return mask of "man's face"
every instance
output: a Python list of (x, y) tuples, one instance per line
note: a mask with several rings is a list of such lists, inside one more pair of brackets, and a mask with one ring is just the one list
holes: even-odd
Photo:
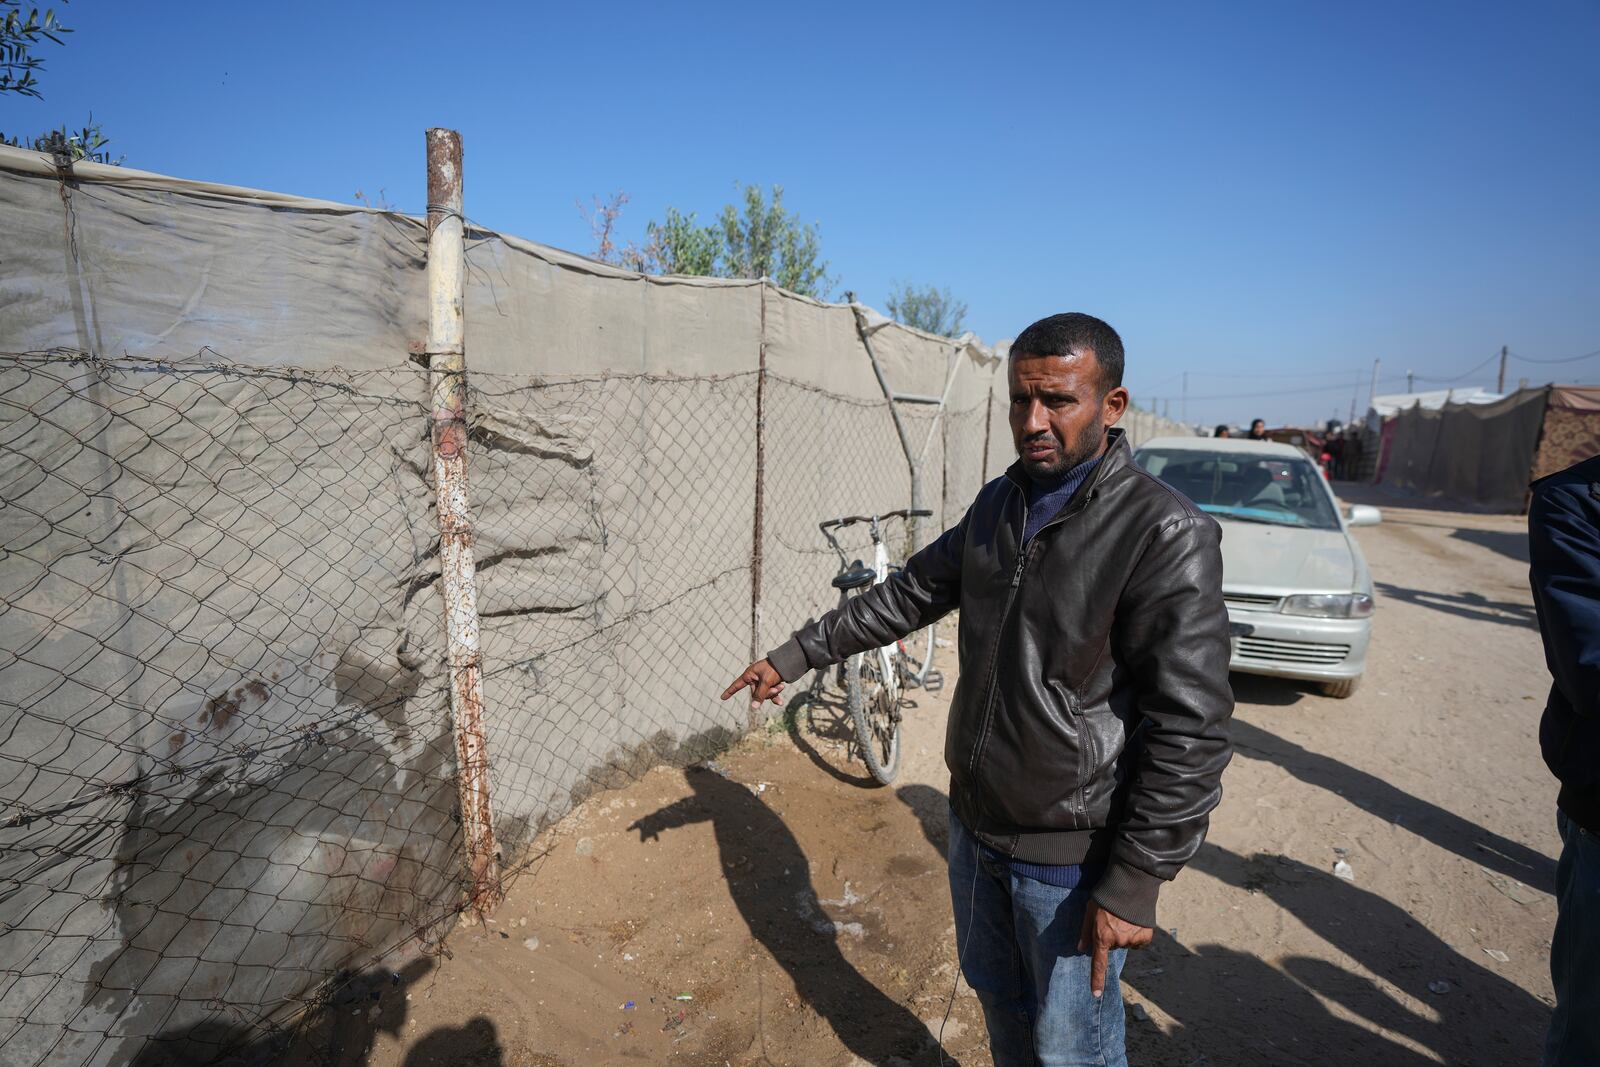
[(1015, 353), (1007, 363), (1010, 392), (1010, 425), (1021, 462), (1028, 476), (1042, 481), (1058, 477), (1098, 453), (1104, 444), (1105, 430), (1119, 420), (1127, 405), (1128, 393), (1120, 386), (1101, 396), (1100, 369), (1092, 349), (1078, 349), (1065, 356), (1037, 356)]
[(1251, 432), (1258, 435), (1264, 433), (1265, 427), (1264, 421), (1260, 420), (1256, 420), (1252, 423)]

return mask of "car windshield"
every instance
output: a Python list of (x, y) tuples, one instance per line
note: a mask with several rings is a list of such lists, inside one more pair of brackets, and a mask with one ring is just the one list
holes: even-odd
[(1135, 459), (1141, 466), (1193, 500), (1201, 509), (1223, 519), (1322, 529), (1338, 529), (1338, 519), (1319, 473), (1307, 459), (1278, 456), (1261, 456), (1238, 451), (1152, 448), (1138, 450)]

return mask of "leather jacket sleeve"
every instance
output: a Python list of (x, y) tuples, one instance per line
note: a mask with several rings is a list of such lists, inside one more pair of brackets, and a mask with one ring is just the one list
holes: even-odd
[(1555, 685), (1577, 718), (1600, 719), (1600, 531), (1594, 520), (1600, 513), (1585, 485), (1554, 482), (1535, 491), (1529, 515), (1530, 574), (1534, 600), (1549, 666)]
[(1118, 623), (1113, 635), (1119, 657), (1131, 670), (1142, 721), (1136, 733), (1138, 747), (1107, 870), (1093, 895), (1099, 904), (1125, 920), (1144, 926), (1154, 925), (1156, 893), (1198, 851), (1221, 795), (1220, 778), (1231, 754), (1226, 725), (1234, 706), (1228, 675), (1230, 651), (1226, 610), (1221, 594), (1220, 528), (1210, 517), (1190, 515), (1165, 526), (1147, 546), (1117, 606)]
[(858, 653), (885, 646), (932, 623), (959, 605), (962, 560), (968, 517), (911, 557), (899, 572), (796, 631), (790, 640), (766, 656), (784, 681), (790, 683), (810, 669), (825, 668)]

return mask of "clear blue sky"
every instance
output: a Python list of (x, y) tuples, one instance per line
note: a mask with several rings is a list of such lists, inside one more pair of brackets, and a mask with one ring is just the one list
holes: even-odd
[[(1499, 345), (1530, 359), (1560, 359), (1600, 349), (1600, 6), (1590, 0), (1536, 3), (942, 4), (866, 5), (676, 4), (132, 3), (74, 0), (63, 13), (78, 32), (47, 55), (43, 99), (0, 102), (0, 131), (23, 134), (95, 114), (132, 167), (346, 201), (360, 188), (413, 212), (423, 207), (422, 129), (450, 125), (465, 135), (468, 216), (493, 228), (586, 253), (593, 245), (573, 202), (622, 188), (633, 198), (621, 225), (632, 236), (669, 204), (709, 216), (733, 196), (735, 181), (784, 184), (788, 206), (821, 226), (824, 251), (843, 287), (880, 308), (894, 279), (946, 285), (971, 306), (967, 324), (992, 341), (1056, 310), (1084, 310), (1108, 319), (1126, 339), (1130, 384), (1141, 401), (1178, 396), (1187, 370), (1192, 421), (1305, 420), (1347, 415), (1358, 379), (1363, 410), (1373, 358), (1382, 358), (1382, 393), (1403, 390), (1405, 372), (1455, 381), (1491, 387)], [(1600, 354), (1578, 362), (1539, 366), (1513, 358), (1509, 379), (1600, 381)]]

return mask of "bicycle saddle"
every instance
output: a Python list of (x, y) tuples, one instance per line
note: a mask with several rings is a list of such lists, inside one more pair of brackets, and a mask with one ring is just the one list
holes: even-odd
[(852, 563), (850, 567), (833, 579), (831, 584), (836, 588), (843, 590), (856, 588), (873, 582), (876, 577), (875, 571), (871, 568), (864, 565), (859, 559)]

